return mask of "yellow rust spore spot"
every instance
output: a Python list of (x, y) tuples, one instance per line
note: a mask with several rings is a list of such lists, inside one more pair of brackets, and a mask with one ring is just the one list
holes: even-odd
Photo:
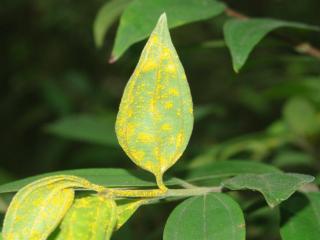
[(173, 103), (170, 101), (169, 101), (165, 103), (164, 108), (167, 109), (171, 109), (173, 107)]
[(131, 153), (132, 156), (139, 161), (143, 160), (145, 155), (145, 152), (144, 152), (140, 150), (132, 150)]
[(176, 73), (177, 70), (175, 65), (172, 63), (168, 64), (165, 68), (165, 71), (168, 73), (172, 74)]
[(172, 130), (172, 126), (170, 124), (166, 123), (162, 125), (161, 128), (163, 131), (168, 131)]
[(168, 91), (169, 94), (173, 96), (179, 96), (179, 91), (175, 88), (170, 88)]
[(142, 142), (143, 143), (151, 143), (155, 141), (153, 140), (155, 140), (153, 135), (148, 133), (139, 133), (138, 137), (138, 141)]

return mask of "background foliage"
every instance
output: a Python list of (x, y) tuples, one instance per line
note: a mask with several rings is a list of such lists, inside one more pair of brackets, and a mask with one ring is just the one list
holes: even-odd
[[(108, 64), (116, 34), (117, 24), (112, 24), (101, 49), (96, 48), (93, 36), (93, 25), (96, 14), (106, 1), (98, 0), (91, 1), (17, 0), (2, 0), (0, 9), (1, 45), (0, 72), (1, 83), (0, 108), (1, 116), (0, 179), (2, 183), (15, 179), (50, 171), (90, 167), (116, 167), (135, 168), (120, 148), (115, 138), (114, 121), (123, 89), (136, 64), (144, 42), (131, 46), (115, 64)], [(182, 26), (171, 31), (171, 35), (187, 74), (194, 101), (196, 121), (191, 141), (182, 159), (169, 173), (191, 177), (208, 170), (212, 163), (223, 160), (246, 160), (269, 163), (282, 169), (317, 176), (320, 171), (319, 159), (320, 129), (320, 76), (319, 59), (297, 53), (286, 41), (310, 42), (319, 47), (320, 33), (290, 28), (277, 29), (275, 33), (285, 37), (285, 41), (278, 40), (269, 35), (258, 44), (239, 73), (234, 74), (230, 53), (224, 42), (223, 25), (228, 17), (222, 14), (216, 17)], [(225, 1), (232, 8), (253, 17), (272, 18), (320, 26), (318, 11), (320, 2), (315, 0), (302, 1), (276, 0), (265, 1), (243, 0), (244, 1)], [(165, 221), (175, 204), (157, 206), (157, 210), (149, 206), (138, 212), (123, 229), (115, 234), (115, 239), (136, 239), (140, 236), (150, 239), (161, 239)], [(256, 209), (245, 201), (247, 194), (236, 195), (245, 210), (248, 229), (248, 239), (280, 239), (277, 227), (279, 222), (278, 209), (267, 209), (265, 202)], [(293, 201), (302, 201), (304, 197), (297, 195), (280, 210), (287, 213)], [(313, 210), (307, 208), (300, 214), (307, 214)], [(288, 229), (283, 229), (284, 234), (291, 234)], [(254, 195), (259, 204), (260, 196)], [(310, 199), (318, 197), (311, 194)]]

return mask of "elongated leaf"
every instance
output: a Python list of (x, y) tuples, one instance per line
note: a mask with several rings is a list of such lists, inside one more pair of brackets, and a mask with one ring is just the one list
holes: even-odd
[(170, 215), (165, 227), (163, 240), (196, 240), (216, 239), (241, 240), (245, 240), (245, 223), (242, 211), (236, 202), (226, 194), (218, 193), (214, 193), (206, 195), (191, 198), (185, 201), (176, 207)]
[(278, 20), (274, 19), (257, 19), (237, 20), (233, 19), (226, 22), (224, 26), (224, 34), (227, 45), (231, 53), (234, 71), (238, 72), (245, 63), (249, 55), (255, 46), (270, 32), (278, 28), (285, 27), (295, 28), (309, 30), (318, 30), (319, 32), (320, 28), (300, 23), (291, 22)]
[(154, 174), (161, 186), (163, 173), (175, 163), (180, 158), (188, 143), (192, 131), (193, 123), (193, 110), (192, 101), (188, 84), (184, 71), (170, 38), (167, 23), (166, 15), (162, 14), (142, 53), (138, 64), (126, 87), (124, 94), (122, 98), (116, 124), (116, 132), (120, 144), (132, 161), (142, 168)]
[(69, 210), (65, 216), (59, 228), (58, 232), (53, 239), (56, 240), (66, 240), (64, 239), (73, 240), (106, 240), (110, 239), (116, 223), (117, 219), (117, 207), (115, 201), (111, 199), (108, 199), (103, 196), (92, 195), (88, 196), (82, 197), (76, 199), (73, 205)]
[(262, 193), (267, 202), (270, 207), (274, 207), (283, 201), (287, 199), (304, 184), (312, 182), (314, 179), (314, 177), (308, 175), (288, 173), (267, 173), (265, 174), (245, 174), (234, 177), (223, 182), (223, 186), (232, 190), (237, 190), (248, 189), (258, 191)]
[(280, 209), (281, 211), (281, 236), (283, 240), (316, 240), (320, 239), (320, 192), (312, 192), (304, 194), (296, 194), (282, 205)]
[(115, 61), (133, 44), (146, 38), (150, 34), (160, 15), (164, 12), (166, 12), (169, 18), (169, 28), (180, 26), (192, 22), (211, 18), (218, 15), (223, 12), (225, 5), (217, 1), (211, 0), (135, 0), (128, 6), (121, 17), (120, 24), (117, 33), (115, 43), (112, 54), (112, 60)]
[(149, 201), (146, 199), (135, 199), (131, 200), (124, 200), (117, 202), (117, 221), (116, 230), (117, 230), (123, 226), (128, 220), (136, 211), (139, 207)]
[(130, 2), (132, 0), (112, 0), (107, 2), (102, 6), (97, 15), (94, 22), (94, 37), (95, 43), (97, 47), (101, 47), (103, 44), (103, 42), (105, 35), (112, 24), (115, 21), (125, 8)]
[(3, 229), (3, 235), (5, 239), (19, 240), (22, 239), (46, 239), (59, 223), (62, 218), (73, 202), (74, 194), (74, 190), (71, 188), (79, 187), (92, 188), (92, 184), (83, 179), (71, 176), (55, 176), (36, 181), (22, 188), (14, 197), (8, 209), (4, 220)]
[(117, 140), (114, 132), (114, 128), (115, 116), (112, 115), (108, 116), (97, 116), (85, 114), (79, 114), (66, 117), (48, 125), (46, 129), (48, 132), (58, 136), (73, 140), (84, 141), (92, 143), (109, 145), (114, 146), (118, 146)]

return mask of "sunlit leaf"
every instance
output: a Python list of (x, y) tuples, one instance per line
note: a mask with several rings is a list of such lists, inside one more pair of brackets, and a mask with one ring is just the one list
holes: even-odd
[(290, 22), (273, 19), (249, 19), (243, 20), (233, 19), (226, 22), (224, 26), (224, 34), (227, 45), (230, 50), (232, 58), (233, 66), (234, 69), (237, 73), (242, 67), (248, 58), (249, 55), (256, 45), (270, 32), (278, 28), (285, 27), (310, 30), (315, 30), (319, 31), (320, 28), (300, 23)]
[(97, 15), (94, 22), (94, 37), (95, 43), (97, 47), (101, 47), (103, 44), (103, 42), (105, 35), (112, 24), (122, 12), (125, 8), (130, 2), (132, 0), (110, 0), (112, 1), (108, 1), (102, 6)]
[(158, 17), (164, 12), (168, 14), (170, 28), (180, 26), (192, 22), (211, 18), (218, 15), (223, 12), (225, 6), (223, 3), (213, 0), (139, 0), (135, 0), (126, 8), (121, 18), (119, 27), (117, 33), (114, 47), (112, 53), (112, 61), (116, 60), (133, 44), (148, 37), (157, 21)]
[(117, 207), (115, 201), (102, 196), (92, 195), (77, 198), (72, 206), (68, 211), (59, 227), (58, 231), (52, 239), (57, 240), (66, 240), (64, 239), (73, 240), (106, 240), (110, 239), (116, 223), (117, 219)]
[(3, 227), (3, 235), (5, 239), (19, 240), (22, 239), (46, 239), (49, 235), (59, 223), (73, 202), (74, 196), (74, 188), (82, 187), (90, 189), (95, 188), (92, 184), (83, 179), (71, 176), (55, 176), (38, 180), (22, 188), (14, 197), (10, 204), (5, 217)]
[(245, 240), (245, 223), (242, 211), (237, 203), (231, 198), (228, 195), (220, 193), (212, 193), (207, 195), (191, 198), (186, 200), (176, 207), (170, 215), (165, 227), (163, 240), (204, 240), (206, 239)]
[(183, 68), (180, 62), (171, 40), (167, 25), (166, 15), (164, 13), (160, 18), (145, 47), (142, 53), (138, 64), (126, 87), (124, 94), (122, 98), (116, 124), (116, 132), (120, 144), (129, 157), (140, 167), (153, 173), (157, 177), (157, 182), (161, 184), (163, 173), (177, 161), (187, 146), (192, 131), (193, 123), (193, 110), (192, 101), (188, 84)]
[(320, 215), (319, 217), (320, 209), (320, 192), (309, 192), (311, 193), (300, 194), (296, 194), (291, 198), (283, 204), (282, 204), (280, 208), (281, 212), (281, 229), (280, 229), (282, 240), (316, 240), (320, 239)]
[(232, 190), (239, 190), (248, 189), (261, 192), (270, 207), (274, 207), (287, 199), (304, 184), (312, 182), (314, 179), (314, 177), (308, 175), (288, 173), (267, 173), (265, 174), (247, 174), (239, 175), (230, 179), (224, 181), (223, 186)]

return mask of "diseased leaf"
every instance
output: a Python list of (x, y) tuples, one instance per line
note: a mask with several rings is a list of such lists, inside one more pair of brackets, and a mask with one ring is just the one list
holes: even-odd
[(223, 186), (232, 190), (237, 190), (248, 189), (258, 191), (262, 193), (267, 202), (270, 207), (274, 207), (283, 201), (287, 200), (292, 194), (305, 184), (313, 181), (314, 177), (307, 175), (302, 174), (284, 173), (267, 173), (265, 174), (247, 174), (239, 175), (230, 179), (224, 181)]
[(191, 95), (184, 71), (177, 54), (172, 44), (167, 25), (166, 15), (162, 14), (142, 53), (138, 64), (125, 89), (121, 102), (116, 122), (116, 132), (120, 144), (132, 161), (142, 168), (152, 173), (156, 176), (159, 187), (161, 185), (163, 173), (175, 163), (180, 158), (188, 143), (192, 131), (193, 123), (193, 109)]
[(320, 192), (311, 192), (310, 193), (300, 194), (296, 194), (283, 204), (280, 206), (281, 214), (281, 226), (280, 230), (281, 236), (283, 240), (316, 240), (320, 239)]
[(71, 176), (55, 176), (38, 180), (24, 187), (15, 195), (8, 208), (4, 221), (2, 234), (5, 239), (15, 240), (26, 239), (46, 239), (59, 223), (62, 218), (73, 202), (74, 196), (74, 188), (82, 187), (90, 189), (95, 189), (97, 188), (86, 180)]
[(245, 223), (242, 211), (237, 203), (231, 198), (228, 195), (220, 193), (212, 193), (207, 195), (189, 198), (177, 206), (170, 215), (165, 226), (163, 240), (195, 240), (216, 239), (241, 240), (245, 240)]
[(196, 21), (208, 19), (218, 15), (223, 12), (225, 5), (220, 2), (212, 0), (136, 0), (128, 5), (121, 17), (120, 24), (117, 33), (115, 42), (112, 53), (112, 61), (116, 60), (133, 44), (146, 38), (151, 32), (159, 17), (163, 12), (167, 13), (169, 20), (169, 27), (172, 28)]
[(54, 240), (66, 240), (64, 239), (73, 240), (109, 240), (116, 224), (117, 218), (117, 207), (115, 201), (102, 196), (92, 195), (77, 198), (72, 206), (66, 214), (61, 224), (60, 224), (58, 232), (55, 235)]
[(73, 140), (84, 141), (92, 143), (108, 145), (113, 146), (118, 146), (117, 140), (114, 131), (114, 126), (115, 116), (111, 115), (107, 116), (97, 116), (85, 114), (79, 114), (77, 115), (71, 115), (56, 121), (47, 125), (46, 130), (50, 133), (62, 137)]
[(270, 32), (278, 28), (286, 27), (309, 30), (315, 30), (319, 32), (320, 28), (318, 27), (300, 23), (284, 21), (273, 19), (252, 19), (241, 20), (235, 19), (229, 20), (225, 23), (224, 28), (224, 35), (226, 43), (230, 51), (232, 57), (233, 67), (236, 72), (240, 72), (239, 71), (245, 63), (249, 55), (255, 46)]
[(100, 8), (100, 9), (95, 19), (93, 28), (94, 32), (94, 37), (95, 43), (97, 47), (102, 47), (105, 35), (113, 22), (115, 22), (115, 21), (125, 8), (130, 2), (132, 0), (112, 0), (107, 2)]
[(128, 220), (136, 211), (140, 206), (149, 201), (145, 199), (134, 199), (132, 200), (124, 200), (117, 202), (117, 219), (116, 230), (120, 229)]

